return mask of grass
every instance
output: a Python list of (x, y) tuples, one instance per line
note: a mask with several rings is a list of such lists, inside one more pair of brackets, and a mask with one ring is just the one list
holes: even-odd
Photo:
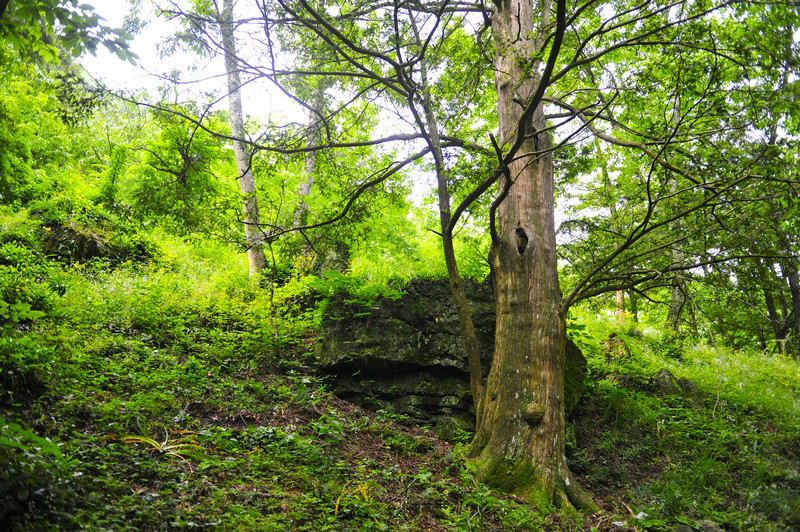
[[(638, 529), (672, 531), (677, 523), (697, 524), (710, 519), (726, 530), (787, 531), (800, 529), (800, 405), (800, 365), (797, 360), (783, 356), (718, 348), (686, 342), (676, 349), (676, 338), (665, 338), (664, 333), (630, 335), (630, 324), (594, 321), (586, 323), (593, 338), (587, 349), (592, 380), (591, 400), (582, 402), (576, 415), (577, 437), (572, 462), (593, 490), (606, 498), (606, 508), (612, 512), (645, 512), (650, 517), (636, 522)], [(649, 379), (660, 368), (668, 368), (676, 377), (692, 379), (702, 396), (660, 395)], [(602, 351), (600, 340), (611, 331), (617, 332), (631, 350), (630, 360), (609, 361)], [(613, 377), (627, 375), (628, 380)]]

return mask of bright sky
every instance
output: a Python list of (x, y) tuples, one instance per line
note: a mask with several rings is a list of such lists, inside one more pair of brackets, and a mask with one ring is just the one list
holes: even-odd
[[(157, 46), (178, 29), (177, 23), (155, 18), (152, 10), (142, 13), (141, 18), (150, 21), (134, 39), (130, 49), (139, 57), (136, 66), (121, 60), (100, 46), (96, 57), (86, 54), (80, 62), (92, 77), (101, 81), (111, 89), (132, 93), (143, 89), (148, 92), (151, 101), (157, 99), (159, 86), (164, 84), (161, 78), (176, 67), (184, 71), (180, 79), (195, 79), (207, 81), (183, 86), (179, 101), (193, 100), (192, 94), (198, 94), (202, 91), (211, 92), (223, 97), (219, 104), (221, 108), (227, 109), (225, 70), (221, 57), (210, 61), (195, 55), (161, 58)], [(242, 86), (244, 114), (275, 123), (284, 124), (288, 122), (304, 123), (308, 120), (305, 111), (266, 82), (255, 82)], [(127, 0), (89, 0), (95, 7), (95, 11), (105, 18), (105, 24), (112, 27), (121, 27), (129, 8)], [(433, 177), (413, 167), (406, 172), (410, 176), (413, 191), (411, 195), (412, 201), (420, 205), (424, 196), (433, 186)], [(398, 126), (393, 116), (385, 121), (394, 129)], [(198, 68), (193, 72), (186, 72), (186, 66), (193, 64)], [(237, 42), (239, 52), (245, 51), (245, 43)], [(151, 0), (144, 0), (144, 10), (150, 9)], [(238, 2), (239, 11), (246, 8), (247, 2)]]
[[(140, 57), (139, 66), (134, 66), (129, 63), (124, 62), (101, 46), (98, 51), (96, 56), (86, 55), (82, 58), (81, 63), (88, 72), (97, 79), (103, 81), (110, 87), (114, 89), (126, 89), (135, 90), (139, 88), (153, 89), (158, 85), (151, 75), (145, 70), (144, 65), (154, 65), (157, 54), (155, 46), (164, 30), (163, 23), (159, 24), (151, 23), (135, 40), (132, 44), (132, 50)], [(126, 0), (105, 0), (101, 2), (93, 2), (96, 12), (105, 19), (105, 24), (114, 28), (122, 26), (123, 20), (128, 11), (128, 6)]]
[[(151, 99), (156, 99), (158, 87), (164, 84), (162, 78), (176, 68), (183, 70), (182, 79), (199, 81), (181, 88), (180, 100), (191, 99), (191, 95), (203, 92), (211, 92), (224, 96), (226, 86), (224, 65), (221, 58), (207, 60), (195, 55), (183, 55), (161, 58), (158, 51), (158, 45), (179, 27), (174, 23), (155, 18), (151, 10), (143, 12), (142, 18), (149, 21), (133, 41), (131, 48), (139, 57), (136, 66), (121, 60), (101, 46), (96, 56), (86, 55), (80, 62), (93, 78), (103, 81), (110, 89), (134, 92), (143, 89), (149, 93)], [(299, 113), (287, 99), (273, 90), (265, 83), (246, 84), (242, 89), (244, 114), (281, 122), (287, 119), (287, 113)], [(104, 0), (93, 2), (96, 12), (105, 18), (105, 24), (112, 27), (120, 27), (129, 9), (127, 0)], [(305, 118), (302, 114), (292, 117), (292, 121), (305, 122)], [(197, 68), (192, 72), (185, 71), (189, 64)], [(227, 100), (223, 98), (219, 105), (227, 107)], [(143, 9), (150, 9), (147, 0)]]

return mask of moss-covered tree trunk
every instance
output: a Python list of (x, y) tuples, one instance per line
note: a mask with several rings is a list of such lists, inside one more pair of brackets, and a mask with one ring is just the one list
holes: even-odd
[[(564, 373), (565, 320), (558, 277), (554, 219), (554, 171), (550, 136), (546, 131), (543, 110), (540, 105), (527, 128), (528, 136), (508, 170), (514, 184), (497, 211), (497, 234), (491, 254), (497, 311), (494, 356), (486, 384), (476, 433), (470, 451), (482, 478), (491, 484), (533, 501), (553, 502), (560, 506), (590, 506), (592, 499), (575, 483), (567, 466), (565, 454)], [(492, 23), (495, 39), (495, 79), (498, 98), (498, 119), (501, 142), (506, 144), (513, 140), (524, 108), (516, 101), (528, 99), (536, 86), (531, 74), (537, 67), (530, 62), (536, 47), (534, 25), (548, 26), (550, 3), (546, 0), (536, 7), (531, 0), (497, 1)], [(506, 188), (507, 178), (501, 178), (500, 189)], [(534, 7), (540, 10), (534, 18)]]

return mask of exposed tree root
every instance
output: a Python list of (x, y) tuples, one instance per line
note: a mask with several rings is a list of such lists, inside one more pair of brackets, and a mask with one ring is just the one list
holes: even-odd
[(573, 507), (581, 511), (593, 512), (597, 510), (598, 508), (590, 493), (581, 486), (574, 478), (569, 469), (565, 467), (566, 472), (564, 476), (565, 480), (563, 488), (568, 503)]

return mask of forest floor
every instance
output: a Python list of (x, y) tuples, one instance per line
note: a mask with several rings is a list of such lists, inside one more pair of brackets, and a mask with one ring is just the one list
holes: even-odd
[[(570, 467), (595, 497), (602, 511), (587, 515), (534, 506), (496, 492), (477, 481), (464, 457), (468, 436), (451, 444), (393, 412), (366, 410), (334, 397), (314, 371), (312, 314), (319, 297), (302, 290), (277, 295), (193, 263), (57, 265), (16, 243), (3, 245), (6, 268), (17, 268), (14, 280), (48, 302), (40, 314), (22, 306), (8, 312), (0, 343), (0, 529), (20, 531), (309, 530), (523, 530), (610, 531), (741, 530), (787, 532), (800, 530), (800, 367), (792, 358), (711, 348), (680, 337), (638, 332), (632, 326), (584, 318), (574, 337), (587, 355), (589, 376), (584, 396), (573, 414), (566, 444)], [(602, 342), (614, 331), (629, 347), (630, 356), (609, 359)], [(654, 376), (663, 368), (697, 386), (668, 390)], [(281, 302), (282, 313), (271, 313), (270, 299)]]

